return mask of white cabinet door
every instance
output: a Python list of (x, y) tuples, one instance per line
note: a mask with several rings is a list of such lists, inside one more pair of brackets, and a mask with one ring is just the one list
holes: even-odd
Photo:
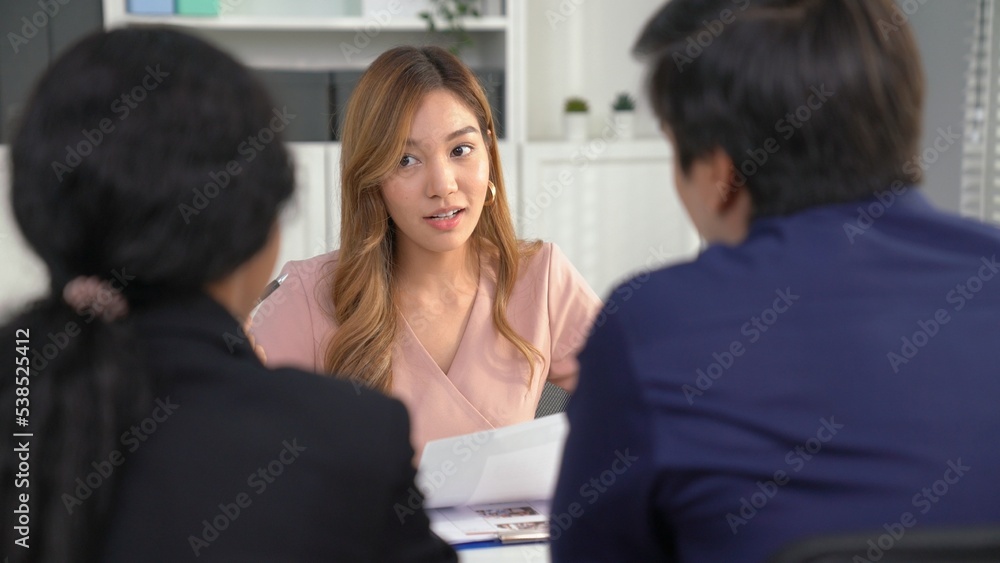
[[(300, 260), (325, 253), (334, 248), (336, 242), (330, 230), (331, 196), (332, 189), (327, 186), (329, 143), (290, 143), (288, 147), (294, 159), (296, 171), (296, 190), (292, 200), (280, 216), (282, 239), (275, 274), (289, 260)], [(339, 210), (336, 215), (339, 223)]]
[(523, 173), (517, 221), (520, 237), (537, 238), (557, 243), (602, 299), (624, 278), (671, 263), (691, 259), (697, 251), (701, 241), (675, 193), (670, 148), (662, 141), (609, 141), (597, 139), (582, 144), (560, 143), (526, 143), (521, 156)]

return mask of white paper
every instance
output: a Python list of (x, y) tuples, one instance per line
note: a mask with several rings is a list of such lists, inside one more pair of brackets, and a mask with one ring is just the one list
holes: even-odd
[(568, 429), (568, 425), (564, 412), (524, 423), (472, 434), (432, 441), (425, 446), (418, 469), (417, 484), (426, 497), (425, 507), (432, 508), (515, 501), (551, 500)]

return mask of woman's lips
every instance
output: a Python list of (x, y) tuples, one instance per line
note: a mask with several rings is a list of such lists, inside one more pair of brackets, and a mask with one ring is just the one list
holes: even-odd
[(434, 228), (444, 231), (452, 230), (458, 226), (464, 216), (465, 208), (457, 208), (448, 211), (444, 211), (436, 213), (430, 216), (424, 217), (425, 221)]

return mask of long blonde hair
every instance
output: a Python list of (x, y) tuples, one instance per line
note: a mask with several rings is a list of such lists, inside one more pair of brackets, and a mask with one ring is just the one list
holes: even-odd
[(485, 94), (475, 76), (458, 58), (441, 48), (404, 46), (391, 49), (377, 58), (361, 78), (347, 106), (342, 133), (341, 173), (341, 229), (339, 262), (332, 276), (331, 292), (338, 329), (328, 343), (324, 366), (328, 372), (346, 376), (388, 393), (392, 384), (392, 352), (399, 330), (401, 317), (395, 301), (394, 243), (395, 231), (381, 194), (382, 182), (394, 172), (404, 152), (409, 126), (421, 99), (432, 90), (446, 89), (461, 99), (477, 118), (489, 154), (490, 178), (497, 190), (494, 204), (485, 208), (469, 242), (493, 262), (497, 280), (492, 315), (494, 326), (528, 361), (532, 378), (540, 354), (536, 348), (512, 329), (505, 314), (521, 260), (537, 251), (540, 244), (517, 241), (507, 199), (491, 110)]

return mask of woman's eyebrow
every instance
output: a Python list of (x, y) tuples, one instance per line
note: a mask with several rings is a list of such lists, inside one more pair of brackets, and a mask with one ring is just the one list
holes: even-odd
[(471, 126), (466, 127), (458, 130), (450, 134), (446, 139), (448, 141), (452, 140), (456, 138), (470, 133), (474, 133), (478, 132), (478, 128)]
[[(450, 133), (445, 139), (445, 141), (450, 141), (458, 137), (472, 133), (476, 133), (479, 131), (477, 127), (472, 126), (468, 126)], [(415, 146), (419, 146), (421, 143), (413, 139), (407, 139), (406, 146), (410, 147)]]

